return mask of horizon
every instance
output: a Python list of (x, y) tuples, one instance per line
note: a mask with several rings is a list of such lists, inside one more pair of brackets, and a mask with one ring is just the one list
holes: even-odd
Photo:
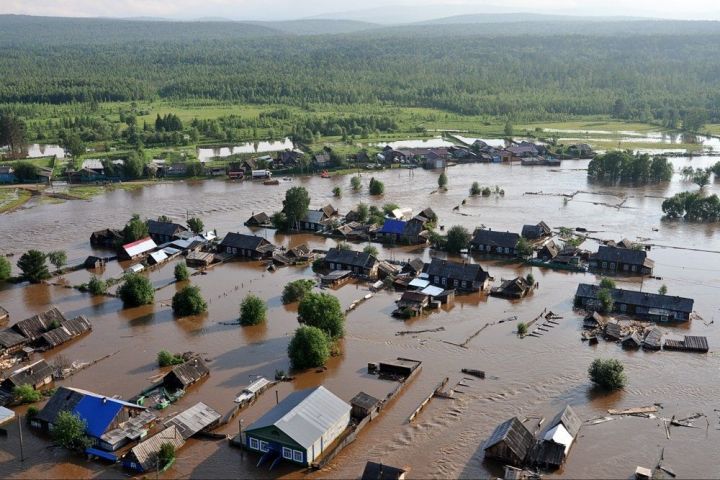
[(572, 17), (595, 17), (608, 21), (628, 18), (670, 20), (720, 20), (720, 5), (706, 0), (689, 0), (681, 5), (674, 2), (656, 2), (641, 0), (629, 3), (618, 0), (590, 0), (585, 2), (572, 0), (507, 0), (501, 5), (492, 0), (456, 0), (451, 3), (439, 3), (435, 0), (396, 0), (390, 5), (384, 5), (382, 0), (367, 0), (361, 8), (353, 8), (354, 4), (345, 1), (311, 0), (300, 5), (292, 0), (209, 0), (202, 2), (191, 0), (179, 0), (169, 5), (159, 0), (140, 2), (132, 0), (67, 0), (60, 2), (49, 0), (37, 0), (31, 3), (20, 0), (4, 0), (0, 6), (0, 15), (24, 15), (50, 17), (180, 21), (224, 20), (238, 22), (316, 20), (351, 20), (382, 24), (403, 24), (466, 15), (528, 14), (533, 15), (554, 15)]

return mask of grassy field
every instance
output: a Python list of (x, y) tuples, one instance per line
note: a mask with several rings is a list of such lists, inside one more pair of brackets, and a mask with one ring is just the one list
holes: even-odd
[(12, 211), (20, 207), (30, 200), (31, 196), (31, 192), (27, 190), (14, 188), (14, 189), (5, 188), (0, 190), (0, 214)]

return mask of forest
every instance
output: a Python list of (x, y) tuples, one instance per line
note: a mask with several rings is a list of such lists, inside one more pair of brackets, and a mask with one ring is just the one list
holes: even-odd
[[(459, 114), (511, 118), (514, 122), (544, 120), (567, 116), (604, 115), (676, 127), (720, 121), (720, 60), (716, 54), (720, 29), (702, 22), (698, 31), (689, 21), (684, 34), (676, 22), (669, 22), (669, 33), (647, 32), (635, 35), (631, 27), (616, 35), (566, 34), (567, 28), (557, 25), (558, 34), (531, 35), (521, 28), (513, 29), (517, 34), (497, 35), (498, 26), (471, 25), (460, 27), (449, 25), (405, 29), (404, 36), (385, 30), (327, 35), (292, 35), (259, 25), (204, 23), (182, 25), (171, 22), (135, 22), (44, 19), (0, 16), (0, 71), (0, 111), (23, 115), (27, 104), (61, 104), (127, 101), (198, 99), (264, 105), (272, 104), (306, 108), (313, 104), (348, 105), (361, 104), (432, 108)], [(322, 130), (322, 125), (301, 125), (301, 129)], [(443, 35), (425, 35), (427, 29), (444, 31)]]

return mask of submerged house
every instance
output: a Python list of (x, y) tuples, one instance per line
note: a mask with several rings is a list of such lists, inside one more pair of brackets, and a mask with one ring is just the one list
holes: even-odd
[(489, 274), (478, 264), (462, 264), (436, 258), (433, 258), (431, 262), (426, 269), (426, 273), (431, 284), (444, 289), (454, 289), (467, 292), (474, 292), (487, 289), (490, 279)]
[(19, 334), (11, 328), (8, 328), (0, 331), (0, 356), (7, 355), (11, 355), (20, 351), (29, 343), (29, 339)]
[(361, 479), (362, 480), (404, 480), (406, 477), (407, 470), (376, 462), (368, 461), (365, 466)]
[(327, 253), (324, 260), (326, 266), (331, 270), (335, 270), (350, 271), (355, 274), (365, 276), (372, 278), (376, 277), (378, 272), (378, 262), (375, 256), (368, 253), (342, 249), (332, 248)]
[[(632, 315), (642, 319), (653, 321), (688, 321), (693, 310), (694, 300), (689, 298), (627, 290), (615, 288), (610, 290), (613, 301), (613, 312)], [(575, 296), (575, 306), (589, 310), (595, 309), (599, 306), (598, 293), (601, 289), (598, 285), (579, 284)]]
[(202, 359), (196, 357), (188, 360), (182, 364), (174, 366), (162, 379), (161, 384), (170, 392), (174, 392), (178, 390), (183, 390), (199, 381), (201, 379), (209, 375), (210, 371)]
[(150, 237), (158, 244), (164, 244), (180, 238), (180, 234), (188, 231), (188, 228), (182, 225), (176, 223), (151, 220), (146, 221)]
[(424, 224), (422, 220), (416, 217), (408, 221), (392, 219), (386, 219), (383, 225), (376, 233), (376, 237), (380, 240), (392, 243), (403, 243), (410, 244), (425, 243), (427, 239), (423, 236)]
[(185, 439), (180, 435), (176, 426), (172, 425), (134, 446), (130, 451), (123, 459), (122, 463), (124, 467), (141, 473), (154, 471), (163, 466), (159, 464), (159, 455), (162, 445), (167, 443), (172, 445), (175, 450), (180, 449), (185, 443)]
[(472, 249), (480, 253), (508, 256), (518, 256), (517, 246), (520, 236), (516, 233), (496, 231), (485, 229), (476, 229), (470, 244)]
[(271, 219), (265, 212), (261, 212), (256, 214), (252, 213), (251, 217), (244, 224), (249, 227), (266, 227), (271, 226)]
[(91, 234), (90, 241), (91, 245), (110, 248), (114, 248), (122, 242), (123, 236), (121, 231), (116, 229), (104, 229), (102, 230), (95, 231)]
[(258, 260), (271, 257), (272, 253), (275, 249), (274, 245), (262, 237), (230, 232), (224, 238), (219, 245), (220, 251), (231, 255)]
[(499, 287), (492, 288), (490, 294), (494, 296), (506, 298), (517, 299), (525, 297), (533, 288), (524, 277), (517, 277), (513, 279), (503, 281)]
[(550, 240), (537, 251), (536, 257), (546, 262), (554, 260), (560, 253), (560, 249), (554, 241)]
[(185, 440), (200, 432), (211, 428), (219, 424), (221, 416), (218, 412), (202, 402), (198, 403), (173, 417), (165, 423), (168, 426), (172, 425), (177, 428), (178, 435)]
[(531, 465), (552, 469), (557, 469), (563, 464), (580, 429), (582, 422), (572, 408), (568, 405), (556, 415), (554, 419), (548, 424), (542, 437), (535, 445), (529, 456), (528, 461)]
[(85, 434), (94, 442), (94, 446), (86, 450), (87, 453), (94, 454), (113, 461), (117, 460), (116, 456), (108, 452), (113, 452), (132, 441), (136, 441), (146, 435), (149, 427), (154, 421), (156, 417), (152, 412), (139, 405), (72, 387), (61, 386), (50, 399), (43, 409), (30, 422), (31, 426), (48, 431), (52, 429), (60, 413), (65, 411), (79, 416), (86, 424)]
[(35, 390), (42, 390), (53, 383), (53, 370), (44, 359), (42, 359), (11, 372), (0, 384), (0, 405), (6, 405), (14, 398), (13, 389), (22, 385), (29, 385)]
[(513, 466), (522, 466), (535, 443), (535, 439), (533, 435), (516, 416), (499, 425), (494, 431), (483, 447), (486, 458), (495, 459)]
[(157, 245), (153, 239), (148, 237), (123, 245), (119, 253), (119, 257), (122, 259), (129, 260), (136, 259), (146, 255), (157, 248)]
[(647, 253), (643, 250), (625, 248), (621, 248), (610, 246), (600, 246), (597, 253), (591, 255), (589, 261), (589, 267), (594, 270), (617, 273), (635, 273), (643, 275), (652, 275), (655, 262), (647, 257)]
[(25, 338), (27, 343), (41, 349), (49, 349), (54, 348), (79, 336), (90, 331), (92, 327), (90, 323), (86, 317), (82, 316), (69, 320), (55, 307), (49, 310), (18, 322), (10, 328), (18, 334)]
[(320, 385), (319, 387), (293, 392), (245, 430), (244, 444), (248, 449), (259, 452), (271, 458), (280, 458), (300, 465), (309, 466), (343, 433), (350, 423), (351, 406)]
[(59, 327), (67, 320), (60, 310), (53, 306), (51, 309), (23, 320), (19, 321), (11, 327), (15, 332), (27, 338), (30, 342), (34, 342), (40, 338), (48, 331)]
[(521, 236), (527, 239), (533, 240), (542, 238), (551, 235), (552, 231), (548, 225), (543, 221), (542, 221), (536, 225), (524, 225), (522, 229)]

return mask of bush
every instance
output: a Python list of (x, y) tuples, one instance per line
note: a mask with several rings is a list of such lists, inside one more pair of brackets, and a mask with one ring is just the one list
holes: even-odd
[(439, 175), (438, 180), (438, 185), (440, 189), (445, 189), (448, 183), (447, 175), (443, 172)]
[(189, 228), (193, 233), (198, 234), (202, 233), (204, 229), (204, 224), (203, 222), (200, 218), (194, 217), (188, 219), (187, 224)]
[(240, 324), (246, 326), (257, 325), (264, 322), (266, 318), (267, 308), (265, 302), (260, 298), (249, 293), (242, 302), (240, 308)]
[(76, 450), (83, 450), (88, 447), (93, 443), (85, 434), (87, 426), (86, 421), (77, 415), (67, 411), (61, 411), (56, 418), (52, 432), (52, 438), (57, 444), (65, 448)]
[(383, 182), (382, 182), (373, 178), (372, 177), (370, 181), (369, 186), (369, 191), (370, 195), (376, 196), (383, 195), (384, 193), (384, 186)]
[(528, 331), (528, 327), (526, 323), (522, 322), (520, 322), (517, 327), (517, 329), (518, 335), (522, 336), (526, 335)]
[(184, 359), (181, 356), (175, 355), (166, 350), (161, 350), (157, 355), (158, 365), (161, 367), (165, 367), (173, 365), (176, 365), (184, 363)]
[(37, 407), (33, 405), (32, 405), (27, 408), (25, 416), (26, 420), (29, 422), (37, 416), (40, 411), (41, 410)]
[(603, 278), (602, 278), (600, 282), (600, 286), (601, 288), (610, 289), (615, 289), (616, 287), (614, 280), (605, 277)]
[(0, 281), (3, 281), (8, 279), (11, 275), (11, 265), (9, 261), (4, 257), (0, 257)]
[(46, 254), (34, 249), (23, 254), (17, 263), (18, 268), (22, 271), (22, 275), (24, 279), (32, 283), (38, 283), (51, 277), (46, 262)]
[(176, 264), (174, 268), (174, 276), (177, 282), (188, 280), (189, 276), (189, 271), (185, 263), (184, 262)]
[(126, 274), (124, 283), (118, 288), (118, 293), (125, 307), (135, 307), (143, 305), (150, 304), (154, 301), (154, 289), (151, 283), (146, 277), (136, 274)]
[(167, 465), (175, 459), (175, 449), (174, 445), (168, 442), (161, 443), (160, 449), (158, 454), (158, 458), (161, 468)]
[(448, 230), (446, 248), (449, 253), (458, 253), (462, 250), (468, 247), (468, 245), (471, 239), (471, 236), (467, 229), (461, 226), (453, 226)]
[(379, 252), (377, 248), (373, 245), (369, 244), (364, 247), (363, 252), (373, 256), (376, 257), (378, 256)]
[(393, 211), (399, 208), (399, 205), (391, 202), (392, 203), (386, 203), (382, 208), (383, 213), (388, 216), (392, 215)]
[(174, 295), (172, 301), (172, 308), (175, 315), (182, 316), (199, 315), (207, 310), (207, 303), (203, 298), (198, 287), (194, 286), (187, 286)]
[(600, 388), (610, 391), (623, 388), (626, 384), (626, 377), (623, 364), (619, 361), (615, 359), (598, 359), (594, 360), (588, 370), (588, 374), (591, 381)]
[(492, 191), (490, 187), (484, 187), (481, 191), (481, 195), (484, 197), (490, 196), (492, 193)]
[(356, 209), (358, 216), (358, 220), (360, 223), (364, 223), (368, 220), (369, 214), (369, 208), (367, 204), (361, 202), (357, 205)]
[(525, 257), (531, 256), (533, 254), (533, 250), (532, 246), (528, 240), (521, 236), (516, 245), (517, 250), (519, 255)]
[(601, 288), (598, 292), (597, 298), (600, 304), (599, 307), (602, 313), (608, 313), (612, 311), (614, 306), (614, 301), (611, 293), (609, 289), (605, 288)]
[(480, 186), (478, 182), (473, 182), (473, 183), (470, 188), (470, 195), (472, 196), (476, 196), (480, 195), (482, 191)]
[(659, 288), (658, 293), (661, 295), (666, 295), (668, 291), (668, 290), (667, 286), (664, 284)]
[(342, 192), (340, 188), (341, 187), (334, 187), (332, 191), (334, 197), (338, 198), (342, 196)]
[(533, 274), (532, 273), (528, 273), (526, 277), (526, 279), (527, 283), (531, 286), (534, 286), (535, 284), (535, 279)]
[(287, 231), (289, 229), (289, 225), (287, 217), (285, 213), (280, 211), (274, 213), (271, 217), (271, 223), (275, 229), (281, 232)]
[(106, 282), (93, 275), (87, 285), (87, 290), (93, 295), (103, 295), (107, 293), (107, 286)]
[(306, 279), (301, 279), (290, 282), (286, 284), (283, 290), (282, 299), (283, 304), (289, 304), (301, 300), (307, 294), (312, 291), (312, 290), (316, 283), (312, 280)]
[(298, 307), (298, 314), (300, 323), (319, 328), (332, 339), (340, 338), (344, 336), (344, 329), (345, 315), (337, 298), (329, 294), (323, 293), (308, 293), (301, 301)]
[(54, 265), (56, 269), (59, 269), (67, 263), (67, 255), (65, 251), (60, 250), (56, 251), (52, 251), (47, 254), (47, 258), (50, 262), (50, 263)]
[(288, 355), (293, 369), (302, 369), (319, 367), (325, 365), (330, 355), (329, 340), (327, 336), (321, 329), (311, 326), (302, 326), (296, 330), (288, 346)]
[(353, 176), (350, 181), (352, 190), (357, 192), (358, 191), (362, 188), (362, 182), (360, 177), (358, 176)]
[(35, 390), (33, 386), (29, 384), (22, 384), (14, 387), (12, 392), (15, 400), (22, 404), (32, 403), (37, 402), (41, 400), (42, 396), (41, 392)]

